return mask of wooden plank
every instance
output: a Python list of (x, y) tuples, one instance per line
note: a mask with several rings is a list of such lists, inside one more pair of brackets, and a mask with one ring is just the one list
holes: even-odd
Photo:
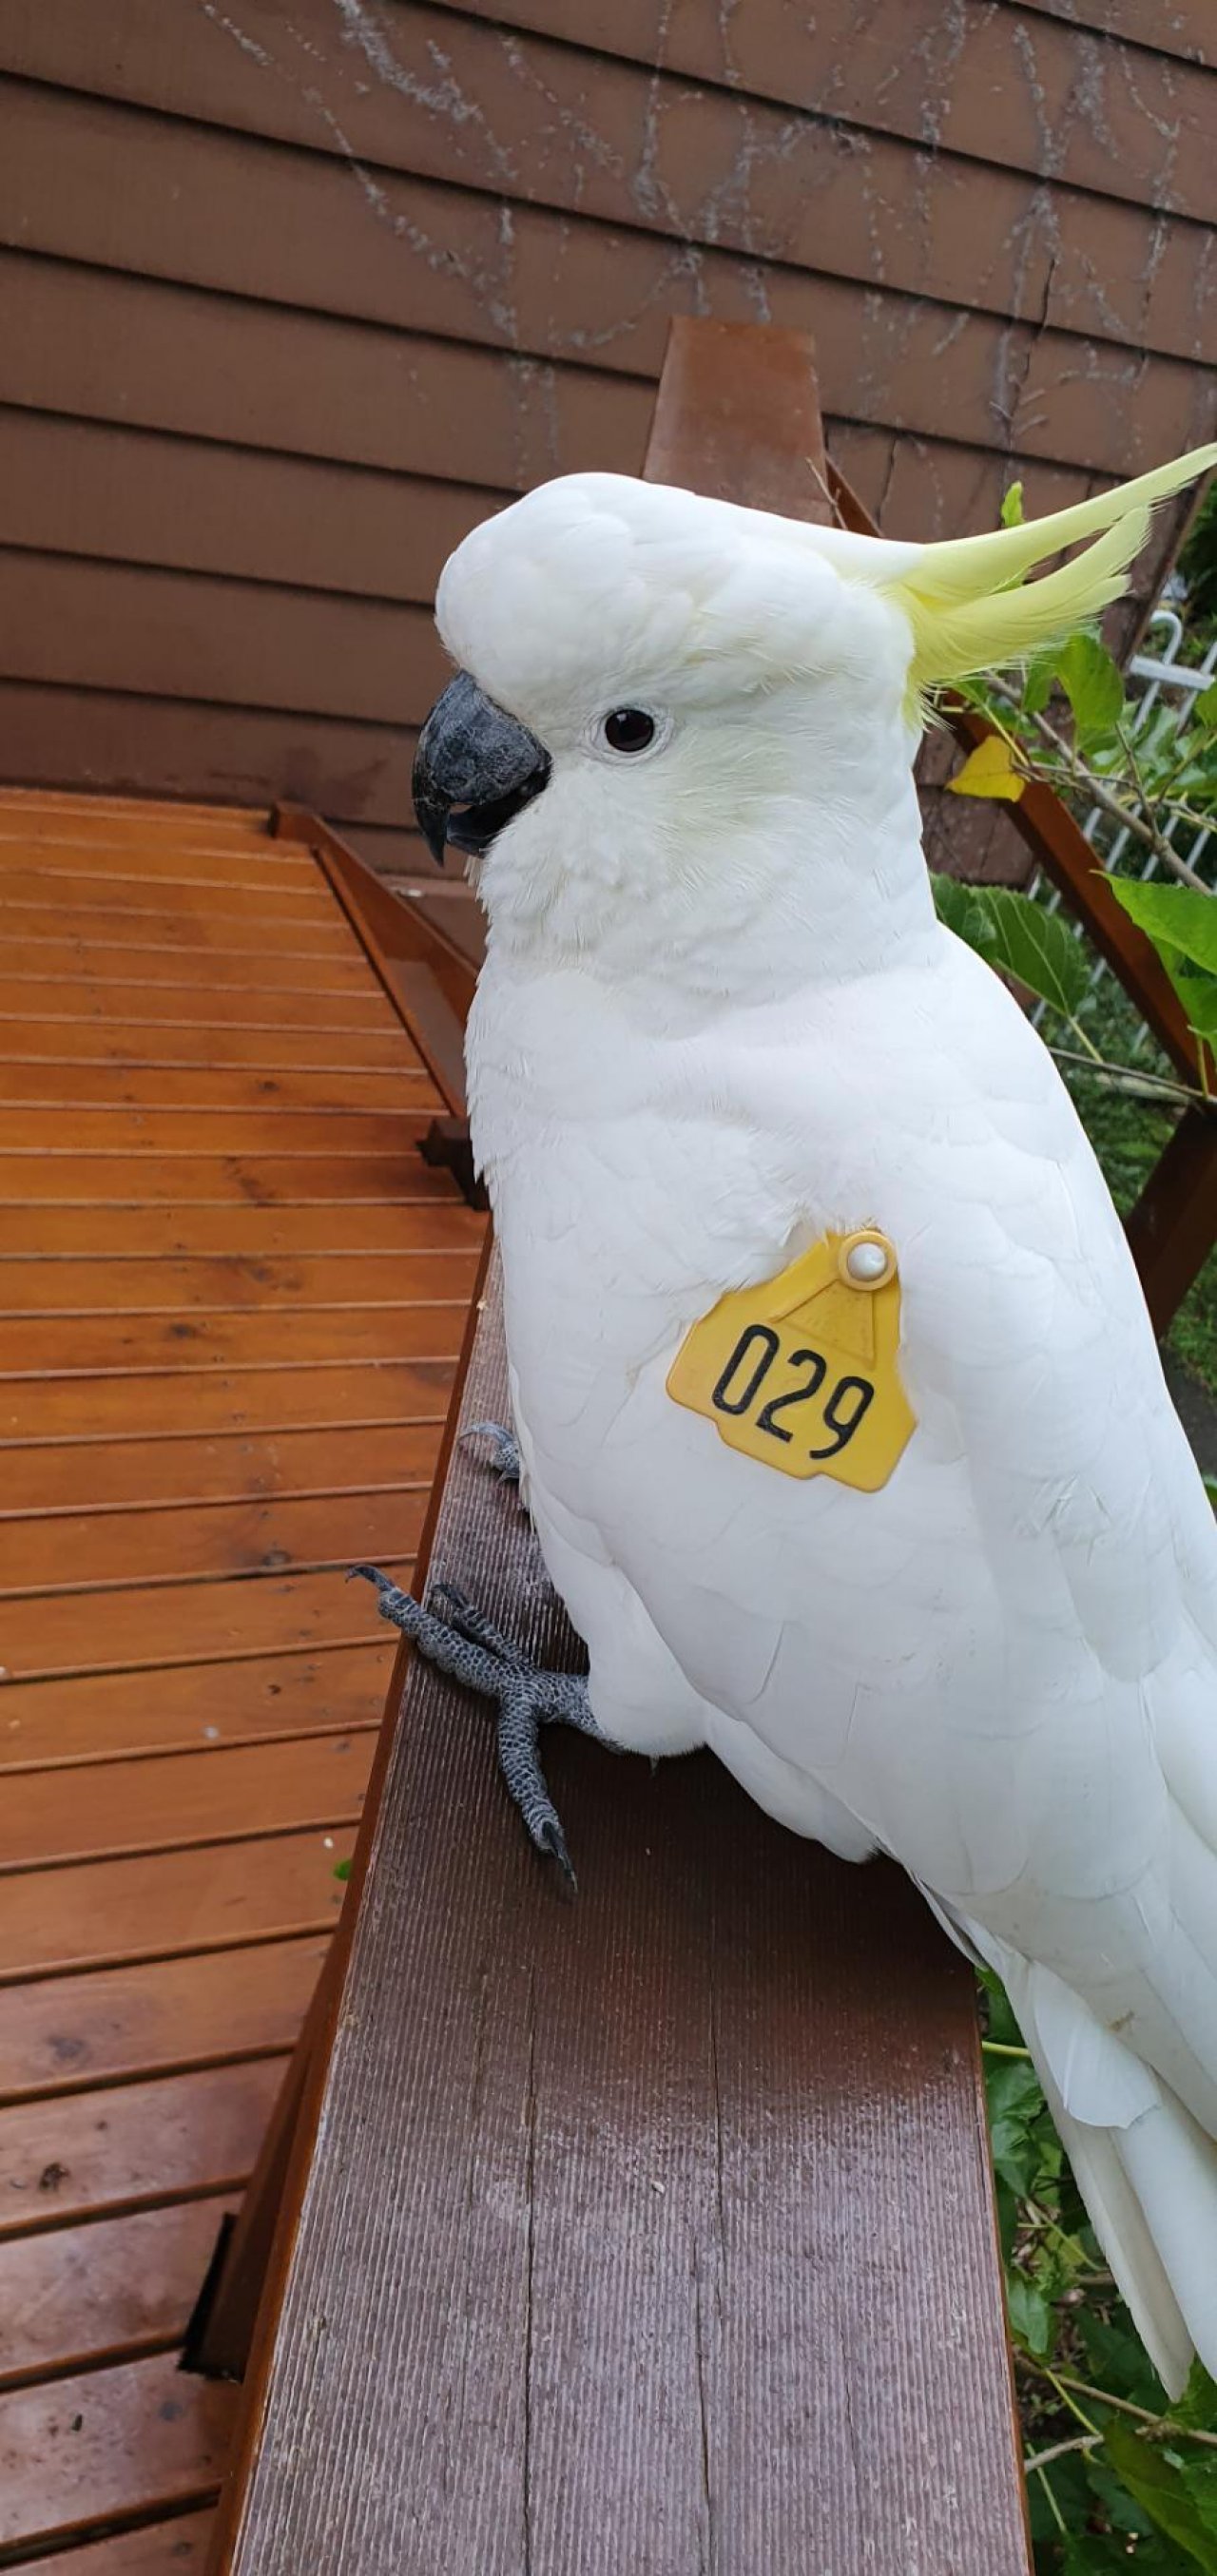
[(69, 1205), (149, 1206), (230, 1205), (260, 1209), (296, 1204), (316, 1206), (397, 1200), (404, 1204), (440, 1201), (460, 1205), (451, 1177), (428, 1167), (418, 1153), (416, 1136), (409, 1132), (390, 1153), (329, 1154), (322, 1150), (307, 1155), (214, 1149), (210, 1153), (125, 1155), (111, 1151), (37, 1158), (19, 1152), (0, 1153), (0, 1206)]
[(418, 1422), (260, 1434), (234, 1433), (215, 1439), (189, 1438), (119, 1439), (90, 1447), (86, 1460), (75, 1443), (12, 1448), (4, 1459), (0, 1491), (0, 1525), (23, 1517), (79, 1513), (83, 1496), (91, 1515), (137, 1507), (264, 1500), (274, 1496), (317, 1496), (396, 1491), (429, 1486), (440, 1436), (435, 1418)]
[[(1026, 2565), (968, 1977), (901, 1873), (878, 1863), (865, 1880), (773, 1825), (707, 1757), (650, 1769), (564, 1738), (548, 1758), (581, 1876), (575, 1909), (557, 1905), (494, 1781), (481, 1711), (418, 1665), (388, 1768), (325, 2093), (325, 2142), (300, 2222), (274, 2352), (270, 2429), (253, 2464), (235, 2564), (267, 2576), (366, 2565), (439, 2571), (483, 2563), (485, 2533), (504, 2533), (503, 2569), (535, 2565), (644, 2565), (658, 2527), (673, 2566), (904, 2566), (911, 2555), (981, 2576)], [(570, 1660), (575, 1642), (542, 1595), (528, 1535), (502, 1492), (459, 1461), (451, 1467), (432, 1569), (465, 1585), (543, 1664)], [(325, 2403), (344, 2424), (344, 2476), (315, 2473), (290, 2431), (314, 2403), (304, 2320), (321, 2305), (333, 2325)], [(473, 2368), (480, 2478), (446, 2481), (429, 2430), (455, 2373)], [(923, 2477), (927, 2405), (967, 2434), (949, 2490)], [(466, 1420), (502, 1408), (502, 1350), (483, 1339), (466, 1399)], [(385, 2229), (374, 2175), (403, 2168), (430, 2181)], [(368, 2466), (392, 2439), (397, 2475), (368, 2505)], [(571, 2250), (572, 2194), (596, 2258)], [(512, 1958), (487, 2007), (484, 1959)], [(881, 2469), (860, 2481), (849, 2468), (860, 2440)], [(465, 1830), (455, 1854), (444, 1821), (456, 1811)]]
[(270, 828), (266, 798), (253, 805), (242, 805), (216, 798), (202, 802), (156, 799), (147, 790), (128, 795), (105, 793), (88, 788), (59, 789), (42, 786), (7, 785), (0, 788), (0, 819), (24, 816), (33, 821), (79, 820), (87, 823), (107, 819), (121, 823), (123, 829), (137, 832), (145, 826), (160, 831), (169, 823), (186, 839), (199, 826), (204, 840), (261, 840)]
[(59, 1681), (7, 1682), (0, 1697), (0, 1771), (125, 1760), (132, 1755), (183, 1751), (375, 1726), (383, 1709), (390, 1640), (370, 1635), (363, 1643), (314, 1655), (286, 1654), (217, 1665), (181, 1666), (155, 1672), (109, 1674)]
[(400, 1026), (382, 994), (371, 982), (328, 996), (242, 982), (172, 984), (158, 977), (153, 985), (143, 975), (127, 985), (107, 973), (101, 978), (77, 969), (70, 975), (9, 976), (0, 957), (0, 1013), (5, 1023), (35, 1018), (60, 1025), (101, 1023), (116, 1027), (128, 1021), (157, 1034), (178, 1028), (186, 1045), (195, 1043), (194, 1031), (222, 1031), (226, 1026), (263, 1033), (297, 1032), (329, 1038), (372, 1032), (400, 1036)]
[[(193, 1319), (157, 1316), (17, 1317), (6, 1323), (0, 1354), (4, 1376), (87, 1375), (94, 1371), (151, 1372), (275, 1366), (297, 1368), (312, 1362), (327, 1366), (350, 1361), (453, 1357), (459, 1343), (466, 1301), (461, 1299), (359, 1308), (338, 1306), (196, 1315)], [(4, 1416), (5, 1396), (0, 1392), (0, 1420)]]
[(236, 1110), (76, 1109), (68, 1121), (59, 1110), (0, 1110), (0, 1154), (54, 1155), (63, 1161), (91, 1151), (120, 1156), (141, 1149), (156, 1154), (318, 1155), (330, 1157), (402, 1154), (445, 1105), (432, 1085), (422, 1082), (412, 1085), (399, 1111), (297, 1111), (289, 1108)]
[(31, 2553), (43, 2543), (85, 2533), (136, 2513), (144, 2516), (211, 2497), (221, 2473), (231, 2433), (234, 2390), (183, 2375), (168, 2354), (5, 2395), (0, 2401), (0, 2548)]
[(475, 1246), (455, 1251), (314, 1254), (289, 1257), (214, 1256), (189, 1259), (0, 1260), (0, 1316), (117, 1312), (200, 1312), (328, 1306), (396, 1306), (413, 1301), (466, 1303), (474, 1285), (478, 1252)]
[[(253, 1580), (221, 1584), (193, 1583), (58, 1597), (52, 1606), (37, 1597), (10, 1603), (4, 1614), (6, 1678), (16, 1681), (125, 1669), (140, 1670), (168, 1663), (219, 1665), (235, 1658), (362, 1643), (370, 1631), (367, 1586), (349, 1586), (338, 1571), (265, 1575)], [(392, 1554), (379, 1561), (394, 1564)]]
[[(422, 1095), (433, 1096), (434, 1089), (417, 1057), (390, 1070), (303, 1071), (292, 1068), (234, 1069), (209, 1066), (101, 1066), (94, 1064), (11, 1061), (0, 1054), (0, 1107), (125, 1108), (164, 1110), (175, 1108), (245, 1112), (260, 1109), (372, 1112), (413, 1108)], [(62, 1122), (71, 1134), (75, 1122), (71, 1116)]]
[(95, 1861), (46, 1873), (16, 1874), (0, 1882), (0, 1984), (187, 1951), (226, 1950), (245, 1942), (331, 1930), (341, 1910), (343, 1888), (333, 1871), (353, 1851), (353, 1828), (340, 1826), (118, 1860)]
[(415, 1359), (379, 1359), (364, 1363), (240, 1368), (235, 1374), (205, 1370), (154, 1372), (141, 1376), (31, 1378), (0, 1381), (0, 1443), (63, 1441), (72, 1445), (118, 1436), (201, 1436), (214, 1432), (386, 1423), (409, 1418), (443, 1421), (454, 1374), (457, 1336), (453, 1332), (450, 1351)]
[(478, 1249), (372, 1253), (337, 1252), (287, 1257), (214, 1256), (184, 1259), (0, 1260), (0, 1315), (121, 1312), (213, 1312), (257, 1307), (261, 1309), (467, 1301), (475, 1281)]
[[(457, 1246), (479, 1247), (485, 1228), (485, 1217), (433, 1187), (430, 1196), (404, 1196), (339, 1204), (253, 1207), (234, 1204), (130, 1205), (46, 1204), (22, 1207), (5, 1205), (0, 1216), (0, 1263), (37, 1259), (70, 1261), (84, 1257), (154, 1263), (162, 1259), (272, 1259), (333, 1253), (336, 1233), (349, 1255), (445, 1252)], [(419, 1170), (434, 1181), (430, 1168), (420, 1161)], [(0, 1303), (5, 1272), (0, 1266)]]
[(0, 2248), (0, 2384), (88, 2367), (179, 2344), (231, 2200), (218, 2196), (59, 2231), (51, 2241), (39, 2236), (10, 2240)]
[(0, 669), (26, 679), (103, 685), (161, 696), (207, 698), (222, 670), (224, 691), (239, 703), (391, 722), (405, 710), (418, 714), (443, 686), (445, 663), (430, 611), (419, 606), (211, 578), (207, 584), (207, 618), (200, 622), (195, 576), (53, 555), (0, 550)]
[[(163, 847), (132, 842), (120, 826), (111, 842), (69, 840), (65, 832), (34, 834), (26, 824), (5, 823), (0, 814), (0, 901), (5, 905), (33, 905), (106, 916), (185, 915), (232, 922), (250, 916), (281, 932), (305, 924), (315, 932), (333, 922), (333, 906), (315, 871), (258, 856), (254, 863), (240, 847), (235, 855), (181, 851), (169, 834)], [(260, 842), (250, 845), (258, 853), (277, 844)]]
[(99, 2090), (11, 2108), (0, 2125), (0, 2238), (65, 2226), (91, 2213), (153, 2205), (184, 2197), (233, 2190), (249, 2169), (274, 2097), (282, 2060), (269, 2058), (240, 2065)]
[[(4, 2102), (81, 2090), (87, 2087), (263, 2056), (292, 2046), (315, 1986), (328, 1945), (323, 1938), (310, 1938), (98, 1972), (0, 1989), (0, 2095)], [(0, 2322), (0, 2373), (6, 2366), (3, 2326)]]
[[(412, 1486), (314, 1497), (245, 1498), (231, 1503), (198, 1503), (167, 1510), (159, 1507), (6, 1519), (0, 1523), (0, 1594), (9, 1598), (237, 1577), (257, 1578), (288, 1568), (346, 1567), (388, 1545), (397, 1556), (414, 1554), (425, 1506), (426, 1483), (418, 1477)], [(42, 1615), (56, 1625), (59, 1612), (47, 1607)]]
[(418, 1070), (416, 1056), (404, 1031), (377, 1027), (331, 1032), (272, 1026), (182, 1023), (171, 1020), (73, 1017), (46, 1015), (0, 1015), (0, 1077), (10, 1064), (65, 1066), (245, 1067), (260, 1072), (279, 1074), (357, 1073), (386, 1075)]
[(1192, 1107), (1182, 1116), (1130, 1215), (1127, 1230), (1155, 1330), (1163, 1334), (1206, 1261), (1217, 1238), (1217, 1127), (1210, 1113)]
[[(404, 724), (371, 725), (354, 720), (174, 699), (151, 699), (112, 690), (58, 687), (0, 676), (0, 722), (5, 743), (21, 746), (20, 758), (28, 773), (49, 779), (91, 778), (101, 785), (134, 778), (166, 795), (210, 781), (220, 791), (275, 788), (279, 794), (318, 803), (340, 825), (367, 815), (388, 824), (409, 817), (414, 734)], [(356, 474), (338, 465), (331, 469), (341, 481), (361, 487), (369, 481), (397, 488), (399, 476)], [(295, 462), (277, 451), (261, 460), (275, 474)], [(425, 850), (420, 867), (440, 879)], [(35, 427), (45, 424), (47, 414), (33, 415)]]
[(6, 980), (57, 986), (61, 979), (142, 986), (147, 996), (164, 995), (188, 985), (209, 997), (215, 988), (260, 997), (267, 988), (348, 1001), (366, 989), (366, 969), (360, 959), (312, 957), (263, 946), (198, 951), (190, 957), (188, 974), (184, 969), (175, 943), (158, 945), (77, 939), (67, 921), (58, 923), (58, 935), (41, 939), (12, 935), (5, 941), (4, 958)]
[(98, 423), (0, 410), (0, 542), (307, 587), (429, 603), (447, 555), (502, 496), (481, 489), (371, 471), (353, 475), (338, 465)]
[(372, 1729), (152, 1757), (75, 1769), (67, 1782), (59, 1769), (9, 1774), (0, 1826), (0, 1869), (24, 1870), (306, 1829), (348, 1824), (358, 1818), (372, 1753)]
[(206, 2558), (215, 2520), (212, 2510), (175, 2515), (169, 2520), (126, 2531), (116, 2538), (39, 2560), (39, 2576), (206, 2576)]
[(346, 925), (289, 904), (280, 911), (252, 906), (234, 911), (225, 906), (178, 904), (171, 887), (160, 906), (60, 900), (45, 886), (40, 901), (18, 899), (0, 880), (0, 911), (6, 943), (36, 947), (41, 943), (78, 942), (88, 955), (97, 952), (101, 970), (112, 948), (175, 953), (198, 950), (214, 956), (259, 958), (265, 949), (281, 960), (308, 960), (322, 975), (331, 961), (339, 967), (352, 956), (352, 944)]
[[(971, 49), (993, 96), (1014, 88), (1007, 117), (982, 129), (973, 104), (966, 123), (984, 175), (955, 160), (942, 128), (959, 96), (930, 30), (924, 38), (937, 75), (912, 141), (938, 147), (921, 180), (921, 224), (900, 226), (913, 155), (889, 104), (892, 78), (871, 102), (864, 190), (852, 154), (827, 148), (839, 96), (853, 89), (829, 40), (793, 48), (820, 57), (816, 74), (795, 88), (773, 31), (743, 49), (768, 75), (744, 108), (735, 45), (711, 29), (682, 45), (656, 10), (643, 59), (607, 14), (596, 52), (583, 19), (515, 8), (514, 84), (504, 82), (501, 31), (488, 4), (451, 29), (431, 8), (394, 28), (393, 120), (378, 81), (359, 81), (361, 54), (343, 72), (339, 42), (315, 47), (308, 69), (351, 153), (359, 133), (376, 137), (377, 199), (347, 186), (335, 139), (314, 116), (303, 153), (259, 148), (266, 116), (275, 132), (291, 109), (270, 107), (259, 80), (235, 121), (257, 124), (256, 140), (199, 128), (184, 183), (171, 122), (49, 91), (21, 95), (0, 217), (7, 238), (62, 258), (85, 258), (284, 302), (488, 338), (507, 329), (506, 274), (517, 284), (509, 314), (524, 348), (544, 348), (563, 300), (563, 218), (591, 216), (660, 235), (650, 247), (656, 268), (664, 236), (815, 268), (829, 238), (837, 271), (967, 302), (965, 255), (951, 233), (975, 235), (974, 299), (996, 310), (1033, 316), (1041, 280), (1034, 186), (1050, 167), (1063, 283), (1080, 328), (1133, 340), (1136, 306), (1126, 282), (1150, 267), (1151, 206), (1204, 218), (1213, 203), (1202, 159), (1201, 71), (1149, 65), (1147, 88), (1172, 124), (1169, 156), (1141, 105), (1142, 63), (1124, 98), (1116, 46), (1102, 48), (1140, 187), (1090, 149), (1084, 186), (1102, 192), (1093, 216), (1112, 231), (1099, 274), (1113, 281), (1106, 297), (1085, 267), (1084, 203), (1066, 182), (1089, 119), (1070, 112), (1086, 66), (1076, 38), (1048, 30), (1042, 75), (1031, 25), (1020, 57), (1009, 35)], [(1167, 288), (1148, 300), (1147, 345), (1180, 347), (1196, 294), (1172, 274), (1192, 226), (1166, 220)], [(502, 189), (506, 126), (520, 198), (509, 273), (489, 208), (454, 188)], [(438, 43), (466, 107), (459, 120), (439, 114), (424, 91)], [(1051, 161), (1030, 109), (1037, 76), (1054, 109)], [(646, 186), (648, 109), (662, 142), (662, 186)], [(744, 116), (751, 164), (766, 184), (732, 185)], [(268, 27), (281, 90), (291, 86), (296, 59)], [(710, 79), (692, 93), (679, 56), (709, 57)], [(876, 11), (897, 65), (911, 37), (894, 32), (892, 7)], [(45, 174), (69, 160), (77, 173), (72, 192), (54, 191)], [(456, 209), (437, 208), (437, 177), (456, 198)], [(403, 266), (402, 240), (431, 253)], [(875, 83), (874, 31), (861, 51)], [(180, 71), (180, 113), (195, 113)], [(870, 264), (861, 210), (871, 208)]]

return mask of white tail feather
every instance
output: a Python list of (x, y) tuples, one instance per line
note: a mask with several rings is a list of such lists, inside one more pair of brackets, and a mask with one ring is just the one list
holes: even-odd
[(1100, 2024), (1087, 2005), (1055, 1977), (1007, 1948), (969, 1921), (960, 1930), (1003, 1980), (1093, 2225), (1148, 2353), (1171, 2397), (1181, 2394), (1194, 2350), (1217, 2376), (1217, 2148), (1173, 2092)]

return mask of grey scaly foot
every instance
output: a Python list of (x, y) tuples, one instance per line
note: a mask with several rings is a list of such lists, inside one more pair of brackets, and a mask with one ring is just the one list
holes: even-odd
[(490, 1463), (502, 1483), (519, 1486), (522, 1478), (522, 1464), (518, 1445), (514, 1435), (507, 1427), (491, 1420), (471, 1424), (461, 1435), (462, 1443), (484, 1436), (490, 1441), (492, 1450)]
[(570, 1725), (614, 1750), (591, 1714), (586, 1678), (539, 1669), (452, 1585), (437, 1586), (430, 1599), (446, 1604), (444, 1614), (417, 1602), (377, 1569), (363, 1563), (350, 1570), (378, 1587), (380, 1614), (407, 1636), (425, 1659), (468, 1688), (494, 1701), (498, 1707), (497, 1744), (500, 1773), (537, 1851), (553, 1857), (572, 1891), (577, 1886), (563, 1829), (546, 1784), (539, 1753), (540, 1727), (552, 1723)]

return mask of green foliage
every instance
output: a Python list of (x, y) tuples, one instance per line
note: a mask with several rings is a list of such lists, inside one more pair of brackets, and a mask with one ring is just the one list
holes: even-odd
[(1087, 950), (1073, 933), (1065, 916), (1051, 913), (1028, 896), (1004, 887), (965, 887), (940, 875), (931, 880), (939, 917), (993, 966), (1051, 1006), (1073, 1025), (1087, 994), (1091, 963)]
[(1217, 2388), (1198, 2364), (1181, 2401), (1169, 2403), (1106, 2269), (1004, 1991), (993, 1976), (983, 1975), (986, 2080), (1009, 2322), (1015, 2349), (1028, 2469), (1028, 2499), (1037, 2576), (1090, 2576), (1130, 2566), (1142, 2576), (1217, 2576)]
[(1150, 938), (1169, 974), (1192, 1029), (1206, 1040), (1217, 1040), (1217, 905), (1211, 895), (1186, 885), (1113, 878), (1110, 891)]
[(1125, 692), (1123, 676), (1111, 655), (1094, 635), (1079, 631), (1055, 655), (1055, 675), (1071, 706), (1077, 745), (1084, 752), (1112, 739), (1125, 716)]

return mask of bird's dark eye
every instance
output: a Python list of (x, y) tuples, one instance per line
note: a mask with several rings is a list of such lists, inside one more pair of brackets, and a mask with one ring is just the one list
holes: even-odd
[(641, 708), (623, 707), (611, 711), (604, 720), (602, 730), (604, 740), (610, 749), (620, 754), (637, 754), (649, 748), (655, 738), (657, 728), (654, 717)]

